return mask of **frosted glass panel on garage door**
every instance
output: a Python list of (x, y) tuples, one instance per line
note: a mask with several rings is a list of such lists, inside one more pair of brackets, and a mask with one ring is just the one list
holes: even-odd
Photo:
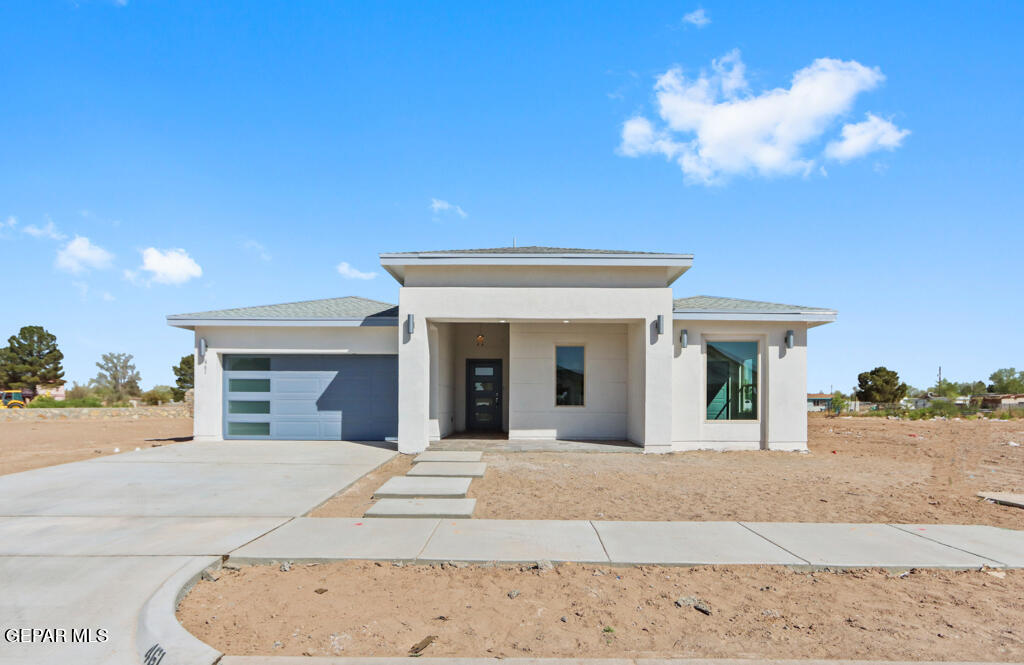
[[(376, 355), (356, 356), (303, 355), (296, 356), (273, 355), (269, 357), (269, 371), (256, 370), (267, 365), (263, 362), (240, 362), (245, 356), (229, 356), (225, 366), (245, 369), (225, 370), (225, 403), (235, 405), (225, 413), (225, 437), (232, 438), (301, 439), (324, 440), (378, 440), (397, 435), (397, 356)], [(269, 380), (270, 413), (262, 413), (237, 405), (240, 400), (268, 399), (268, 394), (239, 393), (232, 389), (260, 379)], [(259, 428), (240, 423), (264, 423), (269, 432), (263, 436), (255, 435)], [(239, 384), (239, 379), (250, 380)]]

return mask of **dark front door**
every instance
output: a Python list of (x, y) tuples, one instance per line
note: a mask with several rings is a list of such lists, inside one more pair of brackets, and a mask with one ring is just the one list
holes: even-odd
[(502, 414), (501, 395), (502, 385), (501, 360), (489, 360), (467, 359), (466, 372), (466, 430), (502, 430)]

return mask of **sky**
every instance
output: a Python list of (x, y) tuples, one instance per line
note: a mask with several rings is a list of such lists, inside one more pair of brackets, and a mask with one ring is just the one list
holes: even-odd
[(6, 286), (0, 308), (0, 340), (26, 325), (41, 325), (58, 336), (68, 380), (86, 382), (104, 351), (133, 353), (144, 387), (173, 383), (172, 365), (191, 350), (191, 332), (166, 326), (166, 314), (353, 295), (397, 303), (398, 284), (379, 268), (378, 252), (522, 245), (540, 245), (694, 253), (694, 267), (673, 285), (677, 297), (702, 294), (835, 308), (838, 322), (810, 330), (808, 390), (850, 389), (859, 372), (884, 364), (917, 388), (933, 385), (940, 365), (945, 379), (975, 380), (1008, 365), (1024, 369), (1024, 296), (1021, 289), (1024, 134), (1024, 3), (765, 2), (335, 3), (37, 0), (0, 5), (0, 245)]

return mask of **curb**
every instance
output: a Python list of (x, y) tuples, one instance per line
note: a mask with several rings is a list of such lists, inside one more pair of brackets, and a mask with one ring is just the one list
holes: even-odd
[(135, 648), (140, 663), (158, 663), (162, 665), (212, 665), (221, 659), (222, 653), (204, 643), (187, 631), (178, 621), (175, 616), (178, 603), (200, 578), (205, 570), (220, 567), (220, 557), (195, 557), (163, 582), (143, 606), (138, 619)]

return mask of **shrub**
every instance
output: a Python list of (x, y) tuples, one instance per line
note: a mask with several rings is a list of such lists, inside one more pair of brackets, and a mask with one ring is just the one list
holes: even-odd
[(169, 403), (173, 401), (172, 389), (168, 386), (159, 386), (159, 385), (145, 392), (141, 395), (141, 399), (144, 404), (151, 405), (158, 405), (162, 403)]
[(67, 399), (63, 401), (58, 401), (48, 397), (39, 397), (28, 403), (28, 408), (98, 408), (103, 406), (102, 402), (96, 397), (88, 397), (77, 399)]

